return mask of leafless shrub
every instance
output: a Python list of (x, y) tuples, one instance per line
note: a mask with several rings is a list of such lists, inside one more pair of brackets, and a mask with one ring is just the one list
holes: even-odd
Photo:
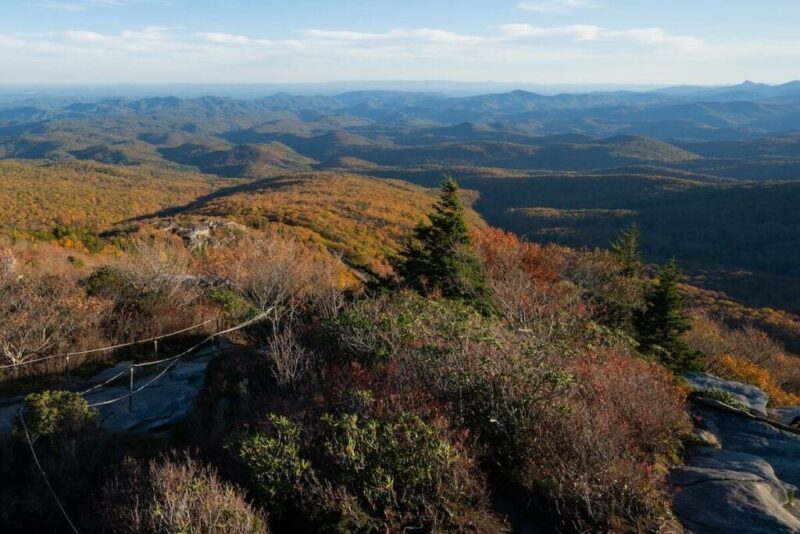
[(315, 361), (315, 354), (298, 343), (292, 328), (287, 325), (273, 333), (267, 345), (271, 366), (271, 371), (279, 386), (287, 388), (294, 388), (314, 371)]
[(334, 318), (339, 314), (346, 304), (346, 296), (349, 285), (342, 261), (338, 259), (333, 261), (323, 261), (317, 262), (311, 274), (310, 285), (313, 289), (311, 293), (311, 305), (318, 315), (325, 320)]
[(621, 269), (609, 252), (602, 250), (582, 251), (571, 251), (564, 272), (565, 278), (579, 288), (582, 300), (591, 314), (605, 324), (624, 328), (630, 321), (633, 310), (641, 308), (643, 304), (643, 286), (640, 280), (631, 279), (622, 275)]
[(107, 532), (143, 533), (195, 533), (244, 534), (267, 533), (267, 527), (263, 517), (241, 495), (234, 487), (221, 481), (213, 470), (204, 467), (198, 462), (188, 456), (179, 462), (167, 459), (151, 462), (145, 470), (141, 465), (131, 464), (108, 479), (102, 489), (98, 508), (103, 530)]
[(150, 240), (138, 239), (127, 248), (125, 259), (121, 264), (120, 274), (132, 287), (143, 294), (159, 294), (168, 299), (173, 299), (182, 294), (185, 279), (190, 274), (191, 255), (181, 240), (173, 237), (161, 236)]
[(238, 242), (235, 246), (217, 250), (210, 254), (209, 267), (214, 274), (229, 281), (236, 292), (242, 296), (261, 312), (276, 308), (273, 315), (275, 323), (293, 323), (304, 310), (314, 308), (324, 315), (335, 315), (344, 303), (344, 293), (346, 286), (343, 265), (327, 253), (314, 250), (293, 239), (284, 238), (276, 235), (269, 235), (264, 237), (246, 239)]
[(84, 322), (90, 319), (89, 314), (90, 309), (73, 280), (45, 275), (18, 278), (8, 277), (0, 280), (0, 355), (4, 364), (17, 364), (62, 350), (67, 349), (71, 340)]
[(581, 291), (576, 285), (564, 280), (563, 275), (568, 260), (566, 249), (553, 245), (544, 246), (519, 240), (515, 235), (496, 229), (487, 229), (475, 235), (476, 251), (484, 266), (493, 295), (495, 305), (511, 326), (524, 330), (543, 341), (564, 335), (575, 329), (585, 315)]
[(114, 261), (97, 269), (87, 280), (88, 293), (113, 303), (113, 311), (104, 318), (104, 328), (109, 338), (121, 342), (165, 334), (200, 323), (210, 315), (200, 298), (203, 294), (199, 285), (193, 282), (192, 269), (192, 256), (181, 239), (173, 236), (162, 236), (152, 239), (137, 239), (126, 249), (126, 253)]

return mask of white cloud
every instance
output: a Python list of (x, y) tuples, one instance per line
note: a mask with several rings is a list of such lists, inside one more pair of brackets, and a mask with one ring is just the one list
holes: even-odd
[(596, 39), (604, 31), (600, 27), (592, 25), (575, 25), (551, 27), (540, 27), (522, 23), (517, 23), (500, 26), (496, 28), (505, 36), (509, 38), (523, 38), (530, 37), (534, 38), (557, 37), (563, 37), (572, 38), (577, 40), (588, 41)]
[(150, 26), (138, 31), (134, 31), (128, 30), (121, 33), (121, 38), (128, 40), (161, 41), (166, 41), (170, 38), (169, 33), (173, 28), (169, 28)]
[(7, 48), (21, 48), (25, 46), (25, 41), (19, 39), (8, 35), (0, 34), (0, 49)]
[(645, 28), (641, 29), (602, 32), (603, 37), (609, 39), (622, 39), (629, 40), (642, 45), (655, 45), (666, 46), (685, 51), (707, 49), (708, 45), (704, 39), (689, 36), (669, 34), (664, 30), (660, 28)]
[(589, 0), (528, 0), (519, 3), (518, 8), (528, 11), (550, 13), (554, 13), (583, 8), (595, 7), (595, 4)]
[(388, 34), (371, 33), (348, 31), (326, 30), (311, 29), (302, 31), (303, 36), (309, 39), (314, 39), (328, 41), (344, 41), (357, 42), (381, 40), (386, 38)]
[(800, 62), (800, 42), (766, 41), (715, 43), (700, 37), (674, 34), (661, 28), (609, 28), (588, 24), (544, 26), (516, 22), (473, 33), (457, 33), (444, 28), (391, 29), (382, 32), (318, 29), (299, 30), (293, 40), (213, 31), (196, 33), (186, 29), (151, 26), (107, 34), (79, 28), (45, 35), (0, 34), (0, 71), (5, 79), (17, 82), (72, 81), (203, 82), (225, 80), (233, 82), (284, 81), (311, 81), (351, 79), (441, 79), (554, 82), (680, 83), (705, 81), (716, 84), (724, 72), (740, 72), (735, 78), (755, 78), (770, 65)]
[(243, 45), (250, 44), (254, 41), (246, 36), (223, 33), (209, 32), (211, 33), (198, 33), (197, 36), (203, 40), (213, 43)]
[(69, 40), (87, 43), (93, 43), (106, 42), (112, 39), (108, 36), (94, 32), (77, 30), (68, 30), (63, 33)]
[(593, 25), (575, 25), (548, 27), (540, 27), (521, 23), (500, 26), (496, 28), (509, 39), (526, 39), (564, 38), (576, 41), (615, 43), (652, 47), (685, 51), (698, 51), (709, 48), (708, 42), (701, 38), (669, 33), (662, 28), (646, 28), (622, 30), (612, 30)]

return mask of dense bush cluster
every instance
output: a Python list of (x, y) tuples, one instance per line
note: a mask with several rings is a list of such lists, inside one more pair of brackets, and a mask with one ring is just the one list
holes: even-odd
[[(661, 272), (654, 281), (644, 280), (633, 245), (612, 251), (583, 251), (527, 243), (508, 233), (486, 228), (466, 234), (456, 188), (445, 186), (438, 214), (419, 228), (415, 239), (397, 261), (409, 263), (394, 276), (361, 284), (339, 258), (290, 234), (246, 229), (191, 250), (182, 239), (166, 232), (128, 236), (124, 255), (80, 267), (72, 263), (75, 291), (82, 292), (106, 310), (95, 327), (109, 340), (124, 340), (218, 316), (230, 325), (268, 311), (268, 318), (233, 340), (244, 342), (211, 364), (195, 412), (176, 434), (141, 441), (108, 437), (93, 427), (94, 414), (75, 393), (57, 392), (29, 397), (26, 413), (39, 451), (59, 493), (68, 493), (67, 505), (84, 529), (113, 532), (446, 532), (498, 532), (523, 515), (540, 527), (565, 531), (657, 531), (669, 517), (669, 495), (663, 479), (691, 426), (677, 376), (702, 350), (712, 366), (725, 364), (727, 354), (713, 352), (707, 333), (688, 330), (675, 271)], [(20, 455), (19, 435), (0, 465), (11, 480), (29, 484), (31, 472), (12, 461)], [(772, 350), (765, 344), (720, 330), (743, 357)], [(98, 459), (83, 479), (75, 474), (91, 454)], [(435, 267), (433, 249), (449, 253), (445, 267)], [(444, 227), (456, 227), (459, 238), (448, 246)], [(20, 497), (0, 492), (4, 507), (20, 502)], [(32, 528), (57, 521), (51, 516), (24, 524)], [(29, 503), (32, 518), (43, 506), (41, 500)], [(172, 448), (193, 452), (164, 455)]]
[(395, 414), (377, 413), (372, 406), (371, 393), (364, 391), (352, 392), (363, 401), (361, 413), (324, 413), (299, 425), (273, 413), (268, 418), (265, 430), (242, 437), (230, 447), (249, 474), (261, 502), (278, 517), (314, 531), (361, 532), (396, 531), (413, 526), (426, 530), (454, 529), (467, 526), (473, 513), (483, 509), (485, 497), (480, 476), (462, 447), (447, 440), (447, 424), (442, 422), (428, 423), (408, 411)]

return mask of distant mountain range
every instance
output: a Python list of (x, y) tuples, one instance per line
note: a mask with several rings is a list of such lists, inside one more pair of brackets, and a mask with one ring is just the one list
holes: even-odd
[(637, 221), (644, 233), (644, 252), (650, 260), (662, 261), (675, 254), (705, 288), (726, 291), (751, 305), (774, 305), (800, 313), (800, 218), (795, 207), (800, 203), (800, 81), (774, 86), (749, 82), (729, 87), (676, 87), (643, 91), (622, 90), (550, 94), (521, 90), (454, 97), (439, 91), (358, 90), (331, 94), (302, 94), (283, 92), (255, 98), (162, 96), (142, 98), (29, 94), (16, 97), (0, 91), (0, 159), (33, 160), (32, 165), (92, 165), (93, 161), (137, 170), (142, 176), (208, 175), (214, 180), (272, 180), (318, 171), (353, 173), (435, 187), (445, 173), (453, 173), (475, 196), (474, 208), (491, 224), (508, 228), (537, 241), (553, 241), (574, 246), (606, 246), (622, 227)]
[(74, 100), (68, 97), (46, 100), (39, 96), (24, 96), (0, 101), (0, 124), (6, 133), (15, 133), (12, 128), (22, 123), (112, 117), (155, 116), (194, 123), (212, 120), (229, 121), (238, 117), (252, 121), (254, 127), (277, 121), (326, 122), (333, 128), (384, 126), (395, 129), (413, 129), (457, 126), (463, 123), (496, 123), (493, 128), (530, 136), (575, 133), (591, 136), (640, 135), (667, 140), (723, 140), (748, 139), (766, 134), (798, 131), (800, 122), (800, 81), (776, 86), (746, 82), (735, 86), (714, 88), (685, 86), (649, 91), (612, 91), (581, 93), (543, 94), (523, 90), (463, 97), (455, 97), (433, 92), (373, 91), (351, 91), (332, 96), (279, 93), (256, 99), (237, 99), (226, 97), (205, 97), (184, 99), (172, 96), (137, 99), (101, 98)]

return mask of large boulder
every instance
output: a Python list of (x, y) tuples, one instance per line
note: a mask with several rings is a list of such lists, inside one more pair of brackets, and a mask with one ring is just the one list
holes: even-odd
[(691, 388), (702, 391), (715, 390), (721, 390), (730, 394), (737, 400), (749, 409), (754, 414), (764, 417), (767, 415), (767, 406), (769, 399), (768, 395), (763, 391), (757, 387), (737, 382), (722, 379), (706, 373), (687, 373), (682, 376)]
[(698, 426), (697, 431), (710, 437), (704, 443), (712, 443), (720, 448), (698, 447), (692, 450), (686, 466), (673, 470), (669, 480), (677, 489), (673, 502), (676, 515), (687, 528), (695, 533), (744, 532), (800, 532), (800, 518), (793, 498), (800, 481), (800, 433), (785, 425), (798, 414), (796, 409), (767, 410), (768, 395), (756, 387), (722, 379), (703, 373), (691, 373), (684, 376), (694, 390), (723, 390), (746, 407), (747, 411), (732, 408), (714, 400), (701, 399), (696, 402), (693, 412)]
[(769, 463), (754, 455), (701, 447), (693, 455), (687, 466), (674, 470), (670, 475), (670, 481), (678, 490), (673, 502), (674, 510), (685, 526), (696, 534), (745, 531), (749, 533), (800, 533), (800, 520), (787, 510), (786, 505), (794, 488), (783, 483), (776, 475)]
[[(218, 354), (214, 348), (208, 348), (199, 352), (191, 359), (179, 360), (167, 371), (165, 367), (156, 366), (137, 368), (135, 372), (134, 390), (147, 386), (133, 396), (133, 402), (129, 404), (130, 378), (128, 372), (131, 362), (121, 362), (94, 375), (91, 379), (73, 384), (76, 391), (88, 391), (84, 396), (90, 405), (98, 405), (100, 428), (113, 432), (161, 432), (182, 421), (193, 408), (198, 395), (204, 384), (206, 370), (210, 362)], [(24, 395), (0, 397), (0, 433), (9, 432), (24, 401)]]
[(795, 486), (800, 486), (800, 435), (760, 420), (744, 415), (707, 408), (697, 408), (695, 412), (707, 429), (715, 435), (724, 450), (748, 454), (761, 458), (770, 465), (781, 480)]

